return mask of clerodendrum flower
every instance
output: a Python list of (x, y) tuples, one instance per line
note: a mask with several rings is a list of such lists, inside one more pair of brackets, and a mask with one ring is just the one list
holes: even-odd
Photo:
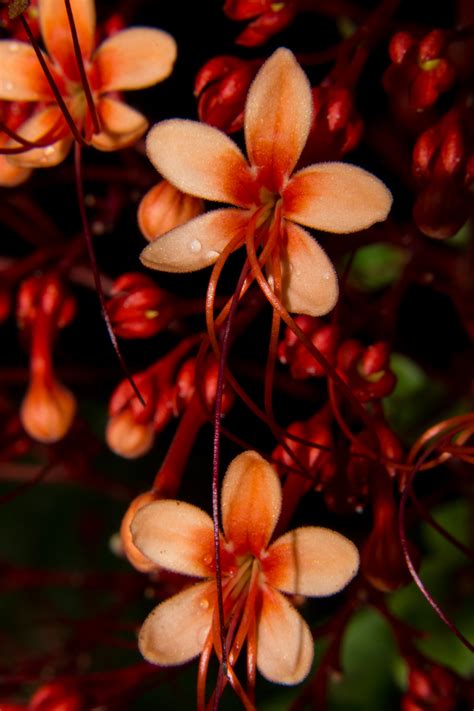
[[(328, 596), (340, 591), (354, 576), (358, 568), (359, 556), (354, 544), (336, 532), (321, 527), (302, 527), (289, 532), (270, 543), (281, 509), (281, 485), (273, 467), (254, 451), (247, 451), (236, 457), (229, 466), (222, 484), (222, 533), (220, 537), (223, 601), (229, 665), (233, 666), (246, 639), (249, 680), (255, 677), (255, 664), (262, 675), (274, 682), (296, 685), (309, 673), (313, 658), (313, 639), (308, 626), (284, 594), (308, 596)], [(208, 658), (212, 648), (221, 656), (220, 635), (216, 588), (213, 521), (205, 512), (195, 506), (175, 500), (158, 500), (140, 509), (133, 520), (131, 528), (134, 543), (145, 556), (161, 567), (206, 580), (191, 586), (157, 606), (144, 623), (140, 635), (140, 648), (146, 660), (161, 665), (175, 665), (184, 663), (200, 654)]]
[(230, 138), (214, 127), (187, 120), (168, 120), (156, 124), (147, 136), (148, 156), (159, 172), (180, 190), (205, 199), (235, 206), (212, 211), (173, 230), (151, 243), (142, 253), (142, 261), (151, 268), (172, 272), (194, 271), (215, 263), (223, 252), (227, 253), (246, 243), (250, 262), (252, 251), (260, 251), (260, 262), (271, 278), (270, 283), (289, 311), (317, 315), (325, 314), (335, 305), (338, 293), (337, 278), (332, 264), (320, 246), (300, 225), (335, 233), (346, 233), (360, 230), (386, 218), (391, 205), (391, 194), (381, 181), (361, 168), (340, 162), (323, 163), (312, 165), (292, 174), (304, 147), (311, 127), (313, 107), (311, 90), (307, 77), (289, 50), (280, 47), (262, 66), (250, 88), (246, 102), (244, 127), (248, 161)]
[[(39, 19), (42, 38), (47, 51), (43, 56), (53, 78), (78, 129), (83, 131), (86, 142), (103, 151), (111, 151), (130, 145), (143, 135), (148, 126), (146, 118), (116, 97), (116, 92), (148, 87), (166, 78), (171, 72), (176, 55), (176, 43), (170, 35), (160, 30), (143, 27), (128, 28), (115, 34), (95, 48), (95, 6), (93, 0), (70, 0), (82, 58), (101, 128), (100, 132), (95, 133), (76, 58), (64, 0), (38, 0)], [(39, 106), (33, 115), (17, 129), (19, 135), (32, 143), (48, 137), (50, 145), (10, 156), (9, 160), (28, 167), (45, 167), (55, 165), (64, 159), (73, 141), (70, 129), (58, 105), (33, 48), (26, 42), (3, 40), (0, 44), (0, 100), (38, 102)]]

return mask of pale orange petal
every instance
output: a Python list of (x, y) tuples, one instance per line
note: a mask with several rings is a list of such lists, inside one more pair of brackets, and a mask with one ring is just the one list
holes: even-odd
[(176, 43), (171, 35), (160, 30), (144, 27), (134, 27), (119, 32), (103, 42), (98, 49), (94, 57), (93, 61), (100, 74), (100, 91), (111, 91), (137, 89), (151, 86), (163, 80), (171, 73), (177, 52)]
[(248, 220), (248, 214), (242, 210), (229, 208), (213, 211), (193, 219), (189, 222), (176, 228), (154, 240), (142, 251), (140, 258), (143, 264), (153, 269), (169, 272), (192, 272), (214, 264), (227, 244), (241, 233), (243, 239)]
[(375, 223), (386, 219), (392, 203), (392, 195), (381, 180), (359, 167), (343, 163), (333, 162), (314, 165), (304, 169), (293, 176), (283, 194), (283, 212), (285, 217), (301, 224), (317, 229), (335, 233), (348, 233), (364, 229)]
[(313, 104), (310, 85), (308, 79), (291, 52), (284, 48), (280, 48), (268, 59), (259, 71), (249, 90), (245, 111), (245, 136), (248, 155), (251, 165), (259, 167), (268, 183), (267, 187), (272, 190), (279, 191), (294, 168), (305, 144), (311, 127)]
[(0, 99), (11, 101), (46, 101), (51, 99), (52, 93), (33, 48), (28, 43), (6, 40), (2, 40), (0, 44)]
[(239, 455), (230, 463), (223, 481), (221, 502), (223, 530), (227, 541), (232, 544), (234, 553), (251, 553), (258, 557), (268, 544), (278, 519), (281, 508), (281, 485), (274, 468), (255, 451), (246, 451)]
[(242, 207), (249, 207), (254, 203), (253, 190), (253, 175), (243, 155), (235, 143), (222, 132), (211, 126), (188, 120), (173, 119), (156, 124), (150, 131), (147, 137), (147, 154), (156, 169), (170, 182), (182, 191), (191, 195), (214, 201), (228, 203)]
[[(66, 156), (72, 144), (72, 139), (60, 109), (55, 105), (41, 110), (33, 115), (17, 129), (17, 133), (22, 137), (32, 142), (41, 141), (45, 135), (50, 135), (53, 130), (55, 135), (65, 136), (59, 140), (49, 145), (9, 156), (9, 160), (16, 165), (32, 168), (52, 167), (60, 163)], [(11, 147), (19, 145), (11, 141), (7, 146)]]
[(263, 594), (263, 601), (258, 629), (257, 666), (260, 672), (264, 677), (273, 682), (290, 685), (299, 683), (308, 675), (313, 660), (314, 650), (313, 640), (309, 627), (288, 600), (276, 590), (266, 589)]
[[(49, 54), (58, 62), (69, 78), (77, 78), (79, 75), (75, 58), (71, 33), (64, 0), (38, 0), (38, 9), (42, 36)], [(89, 59), (94, 48), (95, 22), (95, 5), (93, 0), (71, 0), (71, 5), (82, 55), (85, 59)]]
[(183, 664), (197, 656), (202, 650), (205, 641), (211, 627), (215, 596), (213, 583), (205, 582), (196, 584), (172, 597), (156, 607), (146, 619), (141, 629), (139, 637), (139, 648), (145, 659), (152, 663), (164, 666)]
[(31, 174), (31, 169), (21, 167), (11, 163), (5, 155), (0, 155), (0, 187), (15, 187), (26, 181)]
[(207, 513), (189, 503), (173, 500), (159, 500), (140, 509), (133, 520), (131, 526), (132, 537), (135, 545), (145, 556), (162, 567), (184, 574), (199, 577), (208, 577), (212, 575), (212, 566), (214, 554), (213, 523)]
[(99, 101), (98, 106), (98, 111), (101, 122), (102, 131), (98, 134), (94, 134), (91, 139), (91, 144), (96, 148), (103, 151), (111, 151), (120, 149), (133, 144), (145, 133), (148, 123), (146, 119), (142, 114), (120, 101), (106, 97), (102, 97)]
[(288, 311), (313, 316), (320, 316), (326, 314), (334, 307), (338, 297), (338, 286), (337, 277), (333, 266), (326, 254), (314, 238), (301, 228), (288, 222), (286, 226), (287, 242), (282, 255), (282, 300)]
[(277, 539), (269, 548), (261, 564), (268, 583), (287, 593), (309, 596), (325, 596), (335, 594), (348, 584), (356, 574), (359, 566), (359, 555), (356, 546), (349, 540), (335, 531), (318, 527), (303, 527), (291, 531)]

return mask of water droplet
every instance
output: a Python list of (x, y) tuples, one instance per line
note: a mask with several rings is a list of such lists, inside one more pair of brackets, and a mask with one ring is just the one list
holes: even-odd
[(209, 602), (206, 598), (202, 598), (199, 603), (199, 605), (201, 609), (206, 610), (209, 608)]
[(220, 256), (220, 252), (219, 252), (215, 250), (211, 250), (207, 253), (207, 257), (210, 259), (216, 259)]
[(268, 278), (268, 283), (273, 290), (274, 287), (274, 280), (273, 276), (270, 275)]
[(15, 53), (19, 51), (20, 46), (18, 43), (14, 42), (10, 42), (8, 46), (9, 46), (9, 51), (13, 53)]
[(211, 564), (213, 560), (213, 556), (210, 554), (208, 554), (204, 556), (203, 561), (205, 565), (209, 565)]
[(13, 88), (13, 83), (10, 81), (4, 81), (3, 85), (5, 91), (11, 91)]
[(329, 272), (325, 272), (322, 276), (323, 279), (325, 280), (329, 280), (330, 278), (330, 274)]
[(191, 252), (196, 254), (200, 252), (202, 248), (202, 244), (198, 239), (195, 239), (191, 242), (190, 246)]
[(44, 156), (47, 157), (52, 156), (55, 152), (56, 150), (54, 146), (49, 146), (45, 148), (43, 152)]

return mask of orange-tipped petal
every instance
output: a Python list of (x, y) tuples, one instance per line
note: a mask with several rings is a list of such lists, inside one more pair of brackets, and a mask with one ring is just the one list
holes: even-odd
[(254, 203), (253, 192), (253, 174), (239, 148), (226, 134), (211, 126), (188, 120), (173, 119), (158, 123), (150, 131), (147, 137), (147, 153), (150, 160), (158, 171), (170, 182), (183, 192), (209, 200), (227, 203), (242, 207), (249, 207)]
[(309, 628), (300, 615), (285, 597), (275, 590), (269, 588), (264, 590), (261, 613), (258, 628), (257, 666), (261, 674), (270, 681), (289, 685), (300, 683), (308, 674), (313, 660), (314, 650), (314, 642)]
[(101, 132), (92, 136), (91, 141), (92, 145), (96, 148), (103, 151), (114, 151), (131, 145), (137, 141), (145, 132), (148, 126), (148, 122), (142, 114), (120, 101), (106, 97), (102, 97), (98, 104), (98, 111), (101, 122)]
[(20, 410), (20, 417), (24, 428), (33, 439), (45, 443), (52, 443), (61, 440), (68, 432), (75, 416), (77, 404), (74, 394), (59, 382), (54, 380), (49, 386), (41, 380), (33, 379), (22, 403)]
[(248, 214), (242, 210), (230, 208), (212, 211), (196, 218), (185, 224), (178, 227), (153, 241), (141, 252), (140, 259), (144, 265), (157, 270), (169, 272), (192, 272), (214, 264), (227, 244), (241, 233), (244, 240), (244, 231), (248, 223)]
[(324, 251), (313, 237), (300, 227), (287, 222), (287, 243), (281, 256), (282, 272), (282, 300), (288, 311), (313, 316), (320, 316), (329, 312), (337, 302), (338, 294), (338, 283), (334, 267)]
[(46, 101), (51, 99), (52, 93), (33, 48), (28, 43), (6, 40), (2, 40), (0, 44), (0, 99), (11, 101)]
[[(35, 168), (52, 167), (62, 162), (68, 153), (73, 140), (66, 125), (62, 113), (55, 104), (39, 111), (32, 116), (16, 130), (19, 135), (31, 142), (41, 141), (46, 136), (53, 136), (61, 139), (40, 148), (31, 149), (18, 154), (10, 155), (9, 159), (12, 163), (25, 167)], [(8, 142), (8, 147), (18, 147), (17, 142)]]
[(119, 32), (103, 42), (98, 49), (94, 57), (94, 64), (100, 72), (100, 91), (111, 91), (137, 89), (151, 86), (161, 81), (170, 75), (175, 61), (177, 52), (176, 43), (172, 36), (160, 30), (144, 27), (135, 27)]
[(255, 451), (246, 451), (236, 457), (230, 464), (223, 480), (221, 501), (223, 530), (227, 541), (231, 543), (235, 553), (251, 553), (258, 557), (267, 546), (279, 517), (281, 508), (281, 485), (274, 468)]
[(174, 500), (159, 500), (139, 510), (132, 522), (131, 527), (133, 541), (137, 548), (148, 558), (162, 567), (182, 574), (200, 577), (209, 577), (213, 575), (214, 545), (213, 522), (206, 512), (190, 504)]
[(0, 155), (0, 187), (15, 187), (21, 184), (27, 180), (31, 174), (31, 169), (21, 167), (11, 163), (5, 155)]
[(300, 171), (293, 176), (283, 194), (283, 213), (286, 218), (309, 227), (335, 233), (348, 233), (368, 228), (373, 224), (386, 219), (392, 203), (392, 195), (381, 180), (359, 167), (343, 163), (331, 162), (310, 166)]
[[(48, 52), (59, 64), (69, 78), (78, 78), (79, 74), (75, 58), (72, 37), (64, 0), (38, 0), (38, 8), (41, 32)], [(82, 55), (86, 59), (90, 59), (94, 46), (95, 24), (95, 7), (94, 0), (71, 0), (71, 6)]]
[(265, 179), (270, 181), (269, 188), (278, 192), (282, 188), (296, 164), (308, 137), (312, 119), (313, 105), (310, 84), (305, 74), (290, 51), (280, 47), (262, 66), (250, 88), (247, 99), (245, 111), (245, 136), (248, 155), (251, 165), (261, 167)]
[(303, 527), (291, 531), (277, 539), (269, 548), (266, 556), (262, 561), (263, 572), (269, 584), (287, 593), (309, 596), (325, 596), (335, 594), (348, 584), (356, 574), (359, 566), (359, 555), (356, 546), (349, 540), (335, 531), (318, 527)]
[(201, 652), (211, 627), (215, 596), (215, 583), (203, 582), (186, 589), (157, 606), (146, 619), (141, 629), (139, 637), (139, 648), (145, 659), (152, 663), (164, 666), (177, 665), (182, 664), (194, 658)]
[(108, 446), (117, 455), (127, 459), (136, 459), (146, 454), (153, 446), (155, 437), (155, 433), (153, 423), (149, 422), (143, 423), (136, 422), (132, 412), (128, 408), (112, 416), (108, 421), (105, 438)]
[(204, 212), (204, 204), (202, 200), (183, 193), (166, 180), (162, 180), (145, 194), (140, 203), (137, 215), (138, 223), (140, 230), (146, 239), (150, 241), (181, 225), (186, 223)]

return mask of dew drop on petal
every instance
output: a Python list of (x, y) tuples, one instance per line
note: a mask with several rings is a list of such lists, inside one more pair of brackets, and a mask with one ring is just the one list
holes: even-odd
[(213, 560), (213, 556), (210, 554), (208, 554), (203, 557), (203, 561), (205, 565), (209, 565), (211, 564)]
[(198, 253), (200, 252), (202, 248), (202, 244), (198, 239), (194, 239), (190, 244), (190, 248), (192, 253)]
[(219, 257), (221, 253), (215, 250), (211, 250), (207, 253), (207, 257), (210, 259), (214, 259)]
[(323, 272), (322, 278), (325, 280), (329, 280), (331, 275), (330, 274), (329, 272), (325, 272), (324, 274)]
[(10, 81), (4, 81), (3, 83), (3, 87), (5, 91), (11, 91), (13, 88), (13, 83)]
[(210, 604), (208, 599), (206, 598), (202, 598), (199, 603), (200, 608), (204, 610), (208, 609)]
[(19, 44), (14, 42), (11, 42), (9, 45), (9, 51), (13, 53), (15, 53), (19, 51)]

